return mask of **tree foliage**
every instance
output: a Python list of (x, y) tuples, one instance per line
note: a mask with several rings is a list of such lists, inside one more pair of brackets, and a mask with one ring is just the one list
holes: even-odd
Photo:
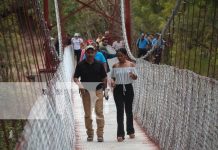
[[(186, 68), (203, 75), (207, 75), (208, 67), (217, 68), (217, 59), (217, 32), (218, 26), (217, 15), (217, 6), (218, 1), (214, 0), (186, 0), (181, 2), (178, 14), (174, 18), (164, 38), (167, 39), (169, 34), (173, 43), (172, 47), (165, 52), (164, 59), (164, 63), (176, 66), (180, 68)], [(162, 31), (172, 13), (176, 3), (176, 0), (131, 0), (132, 30), (132, 46), (135, 45), (135, 42), (141, 32), (147, 32), (154, 33)], [(68, 18), (65, 22), (63, 26), (66, 32), (70, 33), (71, 35), (76, 32), (80, 32), (85, 37), (92, 38), (96, 36), (98, 32), (103, 32), (109, 28), (110, 21), (86, 7), (87, 8)], [(83, 5), (71, 0), (63, 0), (61, 3), (63, 16), (64, 16), (78, 9)], [(91, 6), (99, 11), (102, 7), (106, 13), (111, 14), (112, 12), (110, 4), (107, 0), (100, 0), (89, 6)], [(90, 2), (87, 0), (82, 1), (85, 3)], [(122, 30), (119, 26), (117, 30)], [(174, 63), (176, 59), (178, 62)]]
[[(83, 37), (92, 38), (96, 38), (96, 37), (98, 33), (102, 33), (109, 28), (109, 24), (110, 24), (109, 20), (103, 17), (98, 13), (92, 10), (94, 10), (101, 11), (105, 13), (109, 15), (112, 14), (113, 11), (107, 0), (101, 0), (94, 2), (88, 6), (92, 7), (91, 8), (87, 7), (85, 7), (81, 10), (79, 10), (83, 5), (75, 1), (69, 0), (61, 0), (59, 2), (61, 18), (62, 18), (62, 27), (67, 34), (68, 32), (71, 36), (76, 32), (80, 32)], [(56, 24), (55, 12), (53, 0), (50, 0), (50, 18), (53, 24)], [(53, 31), (53, 35), (57, 34), (55, 27)], [(82, 2), (86, 3), (90, 2), (89, 0), (85, 0)], [(66, 17), (71, 14), (71, 16), (66, 19), (64, 18)], [(100, 8), (103, 8), (103, 10), (100, 10)]]
[(132, 9), (133, 17), (134, 31), (139, 32), (151, 32), (155, 33), (156, 32), (160, 32), (164, 26), (168, 18), (171, 14), (173, 8), (175, 4), (175, 0), (132, 0)]

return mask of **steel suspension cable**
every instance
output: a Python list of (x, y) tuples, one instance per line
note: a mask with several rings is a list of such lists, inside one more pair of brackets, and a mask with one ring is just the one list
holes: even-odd
[[(181, 0), (177, 0), (175, 6), (173, 10), (173, 12), (169, 18), (166, 24), (162, 30), (161, 33), (161, 37), (158, 41), (160, 44), (162, 40), (166, 32), (166, 31), (169, 27), (172, 21), (177, 14), (179, 10), (181, 2)], [(147, 54), (140, 58), (144, 58), (143, 59), (148, 57), (149, 56), (155, 51), (155, 47), (153, 46), (147, 53)], [(165, 47), (163, 47), (162, 52), (162, 57), (166, 56), (165, 55)]]
[(59, 47), (59, 60), (62, 61), (62, 60), (63, 54), (62, 56), (63, 48), (62, 39), (61, 28), (60, 19), (59, 10), (58, 1), (56, 0), (54, 0), (55, 7), (55, 11), (57, 24), (58, 35)]
[(174, 8), (173, 11), (166, 24), (164, 27), (161, 32), (162, 35), (165, 35), (165, 33), (167, 29), (167, 27), (168, 29), (172, 21), (177, 14), (182, 0), (177, 0)]
[[(127, 50), (128, 55), (132, 60), (136, 61), (136, 59), (132, 54), (129, 47), (127, 37), (125, 25), (124, 4), (125, 6), (124, 1), (125, 0), (120, 0), (121, 8), (121, 20), (122, 26), (123, 38), (126, 45), (125, 46)], [(159, 42), (161, 42), (162, 38), (173, 19), (176, 14), (177, 14), (181, 1), (182, 0), (177, 0), (173, 12), (168, 21), (166, 25), (163, 29), (161, 33), (161, 39), (160, 37)], [(154, 51), (155, 50), (154, 45), (147, 53), (147, 54), (140, 58), (146, 58), (151, 55)], [(163, 49), (163, 54), (164, 52), (164, 47)]]
[(123, 37), (125, 44), (125, 45), (129, 58), (135, 61), (136, 61), (136, 59), (132, 54), (130, 50), (129, 44), (128, 43), (126, 30), (125, 23), (125, 15), (124, 11), (125, 13), (124, 8), (124, 0), (120, 0), (121, 7), (120, 5), (121, 9), (121, 19), (122, 27)]

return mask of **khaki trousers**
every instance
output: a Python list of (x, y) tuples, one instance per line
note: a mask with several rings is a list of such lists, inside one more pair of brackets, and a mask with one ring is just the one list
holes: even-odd
[(92, 111), (94, 107), (95, 109), (96, 116), (97, 130), (97, 136), (99, 137), (103, 137), (104, 122), (103, 107), (103, 90), (91, 91), (85, 90), (87, 89), (82, 89), (81, 91), (80, 89), (82, 100), (83, 100), (83, 104), (85, 115), (85, 125), (87, 132), (86, 130), (87, 135), (93, 137), (94, 133), (92, 123)]

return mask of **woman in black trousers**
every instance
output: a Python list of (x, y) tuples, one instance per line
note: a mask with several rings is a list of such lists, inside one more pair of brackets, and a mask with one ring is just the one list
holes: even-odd
[(118, 123), (117, 132), (117, 138), (118, 142), (122, 142), (125, 138), (124, 123), (124, 111), (125, 109), (126, 117), (126, 128), (127, 134), (130, 138), (134, 138), (135, 136), (134, 132), (135, 133), (133, 125), (133, 118), (132, 107), (134, 95), (133, 86), (132, 87), (133, 80), (137, 80), (137, 75), (136, 71), (135, 64), (127, 60), (127, 53), (125, 48), (122, 48), (117, 51), (117, 57), (119, 61), (119, 62), (113, 65), (111, 76), (112, 78), (112, 82), (111, 84), (114, 89), (113, 92), (115, 102), (117, 110), (117, 125)]

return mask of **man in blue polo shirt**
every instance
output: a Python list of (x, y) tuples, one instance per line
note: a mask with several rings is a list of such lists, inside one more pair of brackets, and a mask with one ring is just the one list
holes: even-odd
[(139, 39), (137, 41), (137, 47), (139, 52), (138, 53), (138, 57), (144, 56), (147, 52), (147, 50), (148, 40), (146, 38), (144, 33), (141, 33), (141, 35)]
[[(104, 117), (103, 112), (103, 89), (107, 87), (107, 75), (104, 67), (102, 63), (96, 60), (95, 61), (96, 52), (97, 52), (94, 46), (92, 45), (88, 45), (85, 52), (86, 58), (77, 64), (74, 75), (74, 82), (79, 86), (81, 95), (83, 101), (83, 105), (85, 114), (85, 126), (87, 130), (86, 132), (88, 136), (86, 141), (93, 141), (94, 131), (92, 125), (92, 103), (93, 105), (90, 95), (91, 92), (96, 94), (97, 98), (95, 101), (96, 122), (97, 122), (97, 141), (99, 142), (103, 142)], [(94, 83), (98, 83), (93, 87), (92, 86), (90, 90), (90, 86), (88, 87), (92, 82), (94, 86)]]

